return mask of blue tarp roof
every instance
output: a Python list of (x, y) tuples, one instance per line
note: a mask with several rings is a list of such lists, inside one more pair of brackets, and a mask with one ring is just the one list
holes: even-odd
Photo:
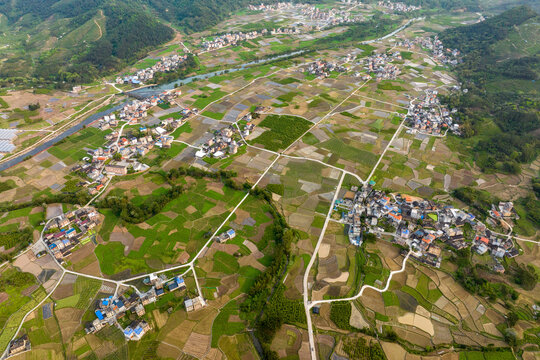
[(96, 310), (95, 313), (97, 317), (99, 320), (103, 320), (104, 318), (104, 317), (100, 310)]

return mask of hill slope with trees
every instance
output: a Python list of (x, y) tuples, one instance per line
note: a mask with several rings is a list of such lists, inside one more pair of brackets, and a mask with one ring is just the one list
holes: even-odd
[(499, 171), (509, 173), (520, 173), (520, 164), (532, 162), (540, 152), (539, 132), (540, 120), (537, 110), (540, 104), (540, 84), (537, 80), (540, 76), (540, 52), (526, 53), (515, 50), (511, 58), (499, 57), (494, 49), (500, 42), (505, 41), (512, 32), (521, 24), (528, 23), (533, 26), (540, 26), (540, 16), (528, 7), (522, 6), (514, 8), (480, 23), (445, 30), (438, 35), (446, 48), (458, 48), (463, 54), (463, 62), (456, 67), (457, 73), (463, 89), (468, 89), (467, 93), (454, 94), (446, 99), (450, 106), (457, 109), (465, 137), (469, 139), (465, 144), (473, 155), (476, 162), (484, 171)]

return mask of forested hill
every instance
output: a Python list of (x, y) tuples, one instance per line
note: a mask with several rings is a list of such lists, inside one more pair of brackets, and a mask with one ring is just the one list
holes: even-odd
[(483, 171), (500, 171), (510, 173), (517, 173), (521, 172), (520, 163), (532, 162), (540, 154), (540, 142), (539, 138), (540, 118), (537, 111), (540, 106), (540, 52), (535, 45), (540, 24), (540, 16), (528, 7), (520, 6), (477, 24), (448, 29), (438, 35), (447, 48), (457, 48), (463, 52), (463, 63), (456, 67), (458, 78), (468, 93), (450, 96), (447, 100), (450, 106), (459, 109), (459, 116), (463, 122), (462, 129), (468, 140), (464, 141), (461, 148), (467, 148)]
[(439, 35), (440, 38), (446, 46), (453, 49), (457, 48), (463, 53), (467, 53), (478, 50), (485, 50), (491, 45), (506, 38), (515, 25), (517, 26), (534, 17), (539, 15), (527, 6), (519, 6), (504, 12), (497, 16), (488, 19), (482, 22), (467, 26), (462, 26), (448, 29)]
[[(143, 57), (148, 50), (173, 38), (175, 27), (187, 33), (201, 31), (213, 26), (228, 17), (232, 12), (245, 7), (249, 3), (261, 2), (257, 0), (0, 0), (0, 36), (9, 40), (7, 53), (2, 54), (7, 60), (0, 64), (0, 83), (27, 82), (31, 85), (48, 83), (66, 86), (76, 83), (87, 82), (112, 71), (117, 70)], [(303, 0), (303, 2), (315, 2), (318, 0)], [(269, 0), (265, 2), (274, 2), (279, 0)]]

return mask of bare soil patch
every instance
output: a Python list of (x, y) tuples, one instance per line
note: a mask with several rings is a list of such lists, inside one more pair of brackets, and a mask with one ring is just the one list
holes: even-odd
[(73, 335), (81, 325), (80, 320), (84, 312), (85, 311), (77, 309), (71, 308), (64, 308), (66, 309), (55, 310), (55, 315), (57, 316), (61, 331), (64, 341), (69, 341)]
[(240, 258), (238, 262), (240, 266), (245, 266), (247, 265), (252, 267), (261, 271), (265, 271), (265, 266), (258, 261), (257, 262), (256, 258), (250, 255), (251, 256), (244, 256)]
[(4, 292), (0, 292), (0, 303), (2, 303), (7, 300), (8, 300), (9, 296), (8, 294)]
[(110, 236), (110, 241), (121, 242), (124, 246), (124, 255), (127, 256), (131, 250), (134, 244), (135, 238), (132, 234), (128, 232), (127, 228), (122, 227), (118, 226), (115, 226)]
[(183, 349), (186, 353), (201, 359), (205, 355), (209, 348), (211, 339), (210, 335), (204, 335), (196, 333), (191, 333)]

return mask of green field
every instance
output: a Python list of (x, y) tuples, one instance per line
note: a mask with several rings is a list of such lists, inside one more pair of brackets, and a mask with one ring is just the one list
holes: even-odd
[(85, 147), (93, 149), (102, 146), (105, 142), (104, 136), (111, 132), (111, 130), (102, 131), (96, 128), (88, 127), (81, 130), (77, 133), (67, 138), (48, 149), (48, 152), (52, 155), (63, 161), (67, 165), (71, 165), (80, 160), (87, 154)]
[(232, 300), (223, 307), (220, 311), (218, 315), (214, 320), (212, 328), (212, 339), (211, 346), (216, 347), (221, 336), (226, 335), (233, 335), (242, 332), (245, 328), (244, 322), (229, 322), (229, 317), (232, 315), (239, 315), (239, 308), (237, 302), (234, 300)]
[[(244, 193), (223, 186), (220, 193), (207, 188), (209, 181), (205, 179), (197, 179), (195, 183), (179, 196), (168, 203), (160, 213), (148, 219), (143, 227), (136, 224), (126, 224), (128, 231), (136, 238), (143, 238), (142, 246), (137, 251), (133, 250), (124, 257), (124, 246), (118, 242), (110, 242), (98, 245), (95, 251), (100, 263), (101, 270), (104, 274), (111, 275), (122, 271), (129, 270), (133, 273), (161, 269), (167, 264), (176, 263), (178, 257), (184, 250), (193, 256), (207, 239), (210, 234), (218, 227), (227, 215), (229, 209), (239, 202)], [(109, 238), (115, 224), (119, 221), (117, 216), (109, 211), (106, 222), (100, 232), (104, 240)], [(131, 200), (136, 204), (143, 204), (146, 197), (137, 195)], [(221, 209), (214, 213), (216, 206)], [(181, 248), (177, 247), (177, 243), (181, 244)]]
[(287, 115), (268, 115), (259, 125), (268, 129), (269, 129), (252, 141), (251, 143), (263, 145), (267, 150), (276, 151), (286, 148), (296, 140), (309, 129), (313, 125), (309, 121), (299, 117)]
[(204, 94), (200, 95), (197, 96), (197, 100), (193, 103), (193, 107), (195, 108), (202, 109), (204, 108), (211, 103), (217, 100), (218, 100), (224, 96), (228, 94), (227, 93), (218, 89), (217, 89), (215, 90), (214, 90), (208, 94)]

